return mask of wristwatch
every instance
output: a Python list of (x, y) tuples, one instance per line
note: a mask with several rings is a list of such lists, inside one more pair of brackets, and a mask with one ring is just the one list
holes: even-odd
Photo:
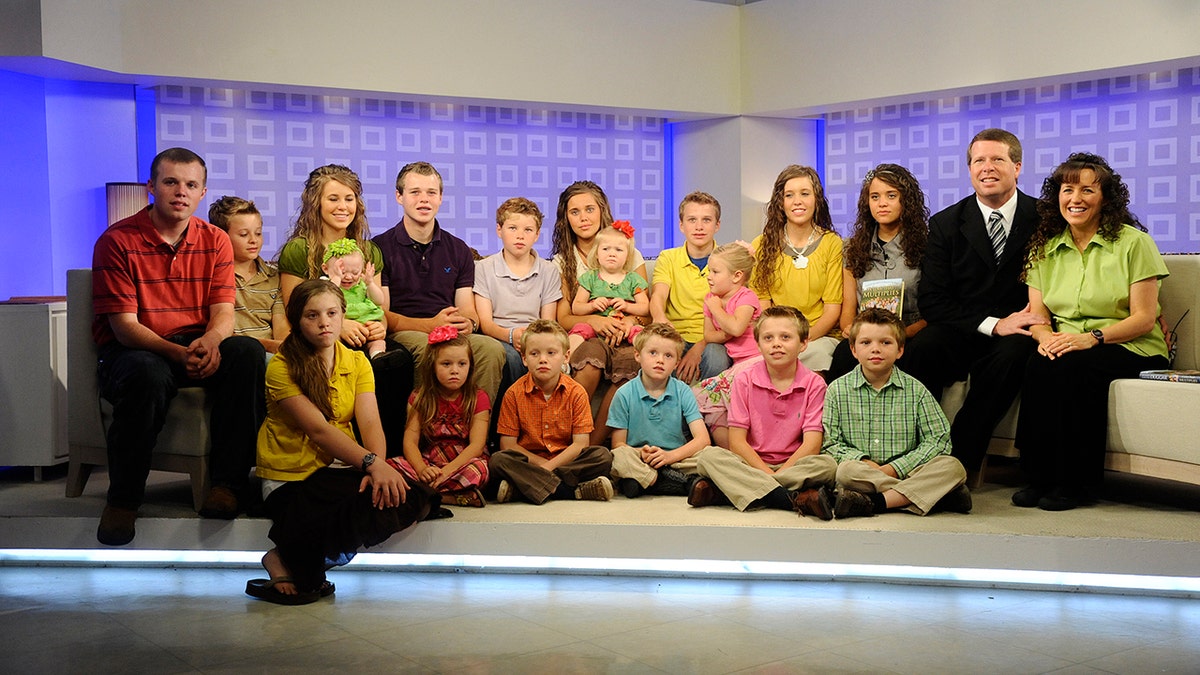
[(1090, 332), (1091, 336), (1097, 340), (1097, 344), (1104, 344), (1105, 338), (1103, 332), (1099, 329), (1095, 329)]
[(373, 464), (377, 457), (375, 453), (367, 453), (363, 458), (361, 464), (361, 469), (364, 473), (367, 472), (368, 468)]
[(478, 333), (479, 329), (479, 323), (473, 318), (469, 318), (472, 328), (471, 333)]

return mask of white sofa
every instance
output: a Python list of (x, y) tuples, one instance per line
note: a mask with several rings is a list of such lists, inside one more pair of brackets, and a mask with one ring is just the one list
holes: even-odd
[[(93, 467), (107, 464), (105, 433), (111, 420), (112, 406), (100, 397), (97, 378), (97, 350), (92, 338), (93, 307), (92, 302), (92, 273), (90, 269), (68, 270), (67, 330), (68, 334), (68, 419), (69, 464), (66, 497), (76, 497), (81, 495)], [(210, 448), (209, 411), (204, 390), (199, 388), (180, 389), (170, 406), (165, 426), (159, 436), (150, 467), (155, 470), (189, 473), (195, 509), (199, 510), (209, 489), (208, 456)]]
[[(1114, 381), (1109, 391), (1109, 419), (1106, 467), (1113, 471), (1150, 476), (1200, 485), (1200, 384), (1131, 379)], [(1160, 298), (1162, 314), (1170, 328), (1182, 319), (1177, 329), (1178, 344), (1176, 357), (1172, 367), (1176, 369), (1200, 369), (1200, 341), (1197, 337), (1197, 329), (1200, 325), (1200, 255), (1164, 255), (1170, 274), (1162, 283)]]

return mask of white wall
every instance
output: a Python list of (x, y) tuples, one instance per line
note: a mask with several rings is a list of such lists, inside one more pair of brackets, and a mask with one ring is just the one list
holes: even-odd
[(959, 0), (765, 0), (742, 7), (742, 114), (796, 114), (856, 102), (1091, 72), (1200, 56), (1200, 3), (1193, 0), (1091, 0), (1085, 3), (1038, 0), (1006, 0), (1002, 2), (963, 2)]
[(777, 174), (788, 164), (816, 165), (818, 154), (817, 122), (809, 120), (735, 117), (674, 124), (673, 196), (675, 208), (682, 197), (695, 189), (712, 193), (722, 204), (722, 226), (716, 240), (725, 243), (738, 239), (751, 240), (761, 232), (765, 206)]
[(690, 0), (355, 0), (335, 4), (324, 0), (194, 0), (189, 2), (153, 0), (107, 0), (103, 2), (41, 0), (44, 56), (122, 73), (403, 94), (621, 108), (707, 115), (735, 115), (739, 106), (739, 7)]

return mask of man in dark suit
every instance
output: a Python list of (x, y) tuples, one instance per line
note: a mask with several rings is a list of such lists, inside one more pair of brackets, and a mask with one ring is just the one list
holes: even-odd
[(973, 138), (966, 155), (974, 193), (930, 218), (930, 234), (923, 262), (918, 296), (921, 312), (929, 325), (908, 341), (901, 367), (922, 382), (939, 399), (944, 385), (970, 377), (969, 392), (951, 428), (952, 453), (973, 476), (978, 475), (992, 432), (1019, 392), (1026, 361), (1037, 348), (1028, 328), (1046, 320), (1028, 311), (1027, 287), (1021, 279), (1025, 248), (1037, 225), (1036, 200), (1016, 189), (1022, 158), (1021, 143), (1012, 133), (995, 128), (981, 131)]

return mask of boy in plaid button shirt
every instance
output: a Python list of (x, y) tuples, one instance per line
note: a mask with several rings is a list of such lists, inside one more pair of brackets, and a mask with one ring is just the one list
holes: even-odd
[(859, 314), (850, 328), (851, 351), (860, 364), (853, 371), (829, 384), (823, 414), (824, 437), (822, 452), (839, 460), (836, 478), (838, 492), (834, 507), (835, 518), (866, 516), (900, 508), (923, 516), (936, 509), (967, 513), (971, 508), (971, 496), (965, 485), (966, 473), (961, 463), (950, 455), (950, 426), (936, 400), (916, 379), (895, 368), (895, 362), (904, 352), (905, 328), (897, 316), (886, 310), (871, 308)]

